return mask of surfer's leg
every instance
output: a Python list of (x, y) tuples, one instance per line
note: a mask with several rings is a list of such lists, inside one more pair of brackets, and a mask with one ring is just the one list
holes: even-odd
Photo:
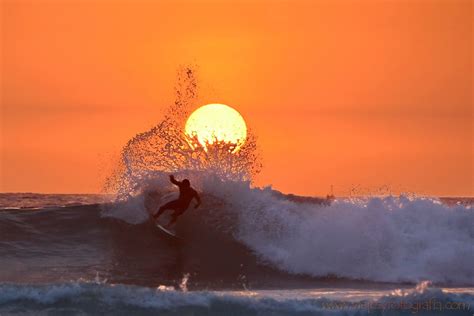
[(167, 228), (167, 229), (171, 227), (177, 220), (177, 218), (185, 211), (180, 210), (176, 210), (172, 213), (170, 222), (164, 227)]
[(154, 215), (152, 216), (156, 219), (165, 211), (169, 209), (175, 209), (175, 207), (177, 200), (173, 201), (172, 201), (165, 204), (159, 208), (158, 212)]

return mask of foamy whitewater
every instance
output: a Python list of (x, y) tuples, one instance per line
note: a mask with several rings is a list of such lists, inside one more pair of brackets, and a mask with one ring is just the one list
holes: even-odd
[[(183, 121), (196, 105), (205, 103), (197, 97), (197, 82), (192, 69), (185, 68), (179, 74), (175, 102), (156, 126), (131, 138), (121, 151), (120, 160), (105, 184), (108, 195), (46, 195), (27, 193), (0, 194), (0, 315), (20, 314), (211, 315), (472, 315), (474, 300), (474, 213), (472, 200), (405, 196), (396, 196), (325, 199), (282, 194), (271, 187), (257, 187), (251, 182), (262, 166), (255, 135), (250, 132), (246, 144), (233, 154), (232, 145), (221, 142), (209, 144), (205, 150), (196, 146), (195, 140), (183, 134)], [(179, 179), (188, 178), (200, 194), (203, 202), (199, 209), (190, 208), (178, 221), (175, 231), (181, 239), (173, 239), (159, 231), (149, 219), (161, 204), (177, 197), (177, 189), (168, 180), (172, 173)]]

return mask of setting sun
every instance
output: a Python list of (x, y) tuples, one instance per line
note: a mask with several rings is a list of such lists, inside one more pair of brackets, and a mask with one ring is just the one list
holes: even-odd
[(209, 104), (201, 107), (194, 111), (189, 117), (185, 126), (185, 133), (190, 137), (196, 137), (198, 141), (203, 147), (206, 150), (208, 144), (211, 144), (220, 141), (236, 145), (234, 152), (238, 150), (245, 142), (247, 135), (247, 129), (245, 121), (238, 111), (224, 104)]

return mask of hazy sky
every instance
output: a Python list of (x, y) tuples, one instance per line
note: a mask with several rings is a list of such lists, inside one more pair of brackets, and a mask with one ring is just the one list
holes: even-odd
[(239, 110), (259, 137), (265, 167), (256, 184), (271, 184), (279, 190), (301, 194), (326, 194), (333, 183), (336, 194), (347, 194), (351, 188), (375, 190), (388, 184), (392, 189), (436, 195), (474, 195), (474, 170), (472, 28), (473, 5), (471, 0), (277, 1), (139, 1), (85, 0), (81, 1), (1, 0), (1, 142), (0, 191), (41, 192), (97, 192), (113, 157), (128, 139), (158, 122), (166, 106), (174, 100), (173, 87), (178, 66), (191, 63), (199, 66), (199, 79), (207, 103), (225, 103)]

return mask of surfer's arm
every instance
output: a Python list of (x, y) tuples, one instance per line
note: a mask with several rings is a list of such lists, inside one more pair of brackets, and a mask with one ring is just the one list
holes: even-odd
[(171, 176), (170, 174), (170, 179), (171, 183), (172, 183), (178, 186), (182, 183), (178, 181), (177, 181), (172, 174)]
[(197, 203), (195, 206), (195, 208), (198, 208), (200, 205), (201, 204), (201, 200), (199, 195), (196, 191), (194, 197), (196, 199)]

